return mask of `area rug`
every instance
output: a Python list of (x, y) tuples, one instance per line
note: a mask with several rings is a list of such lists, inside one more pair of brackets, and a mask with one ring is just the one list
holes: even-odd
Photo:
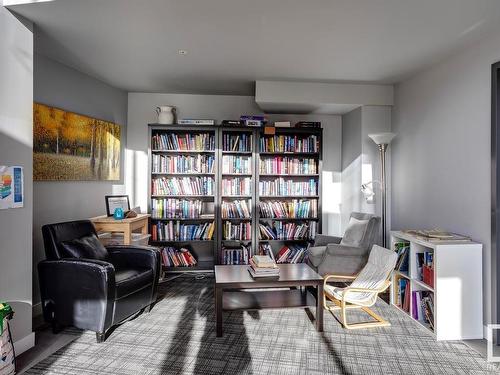
[[(311, 320), (314, 310), (309, 315), (302, 309), (267, 310), (255, 312), (224, 312), (224, 336), (216, 339), (214, 310), (213, 279), (209, 277), (200, 280), (188, 275), (159, 286), (161, 297), (150, 313), (144, 313), (116, 328), (104, 343), (96, 344), (94, 332), (84, 332), (73, 342), (28, 370), (28, 374), (214, 374), (272, 374), (293, 375), (298, 374), (416, 374), (499, 374), (498, 368), (488, 363), (463, 342), (436, 342), (430, 333), (403, 313), (379, 299), (374, 310), (391, 322), (392, 327), (347, 331), (329, 313), (325, 313), (324, 333), (317, 333)], [(354, 320), (366, 318), (354, 315)]]

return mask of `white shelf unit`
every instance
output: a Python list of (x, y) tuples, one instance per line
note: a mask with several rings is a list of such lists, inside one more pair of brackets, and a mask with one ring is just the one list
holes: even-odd
[[(412, 317), (413, 298), (410, 298), (410, 308), (408, 315), (434, 333), (437, 340), (483, 339), (482, 268), (482, 244), (474, 242), (440, 241), (427, 241), (400, 231), (391, 231), (391, 249), (395, 250), (395, 243), (405, 241), (410, 243), (409, 264), (409, 272), (394, 271), (391, 286), (391, 304), (397, 308), (396, 299), (398, 280), (405, 277), (410, 284), (410, 297), (413, 291), (427, 291), (434, 294), (434, 330), (427, 324)], [(419, 280), (417, 269), (417, 253), (433, 252), (434, 282), (434, 288)]]

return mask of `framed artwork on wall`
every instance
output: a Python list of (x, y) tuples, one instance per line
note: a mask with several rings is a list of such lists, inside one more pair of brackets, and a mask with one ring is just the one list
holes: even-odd
[(114, 123), (101, 120), (38, 103), (34, 103), (33, 124), (33, 180), (38, 181), (115, 181), (120, 180), (120, 155), (121, 151), (120, 140), (121, 127)]

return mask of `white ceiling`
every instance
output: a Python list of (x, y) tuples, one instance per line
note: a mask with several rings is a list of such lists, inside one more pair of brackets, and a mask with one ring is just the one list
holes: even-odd
[[(14, 5), (9, 8), (37, 24), (36, 47), (37, 51), (127, 91), (215, 94), (254, 94), (253, 82), (257, 80), (294, 80), (331, 82), (348, 81), (394, 83), (437, 61), (457, 49), (500, 27), (500, 0), (84, 0), (58, 0), (50, 1), (30, 0), (30, 4)], [(179, 49), (188, 50), (184, 56), (178, 54)], [(9, 0), (9, 3), (28, 2)]]

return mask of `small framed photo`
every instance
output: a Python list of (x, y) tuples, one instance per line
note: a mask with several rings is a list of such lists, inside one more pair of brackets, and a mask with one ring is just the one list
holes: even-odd
[(113, 216), (114, 212), (116, 208), (121, 208), (123, 211), (125, 213), (130, 210), (129, 198), (128, 195), (107, 195), (105, 196), (106, 208), (107, 216)]

